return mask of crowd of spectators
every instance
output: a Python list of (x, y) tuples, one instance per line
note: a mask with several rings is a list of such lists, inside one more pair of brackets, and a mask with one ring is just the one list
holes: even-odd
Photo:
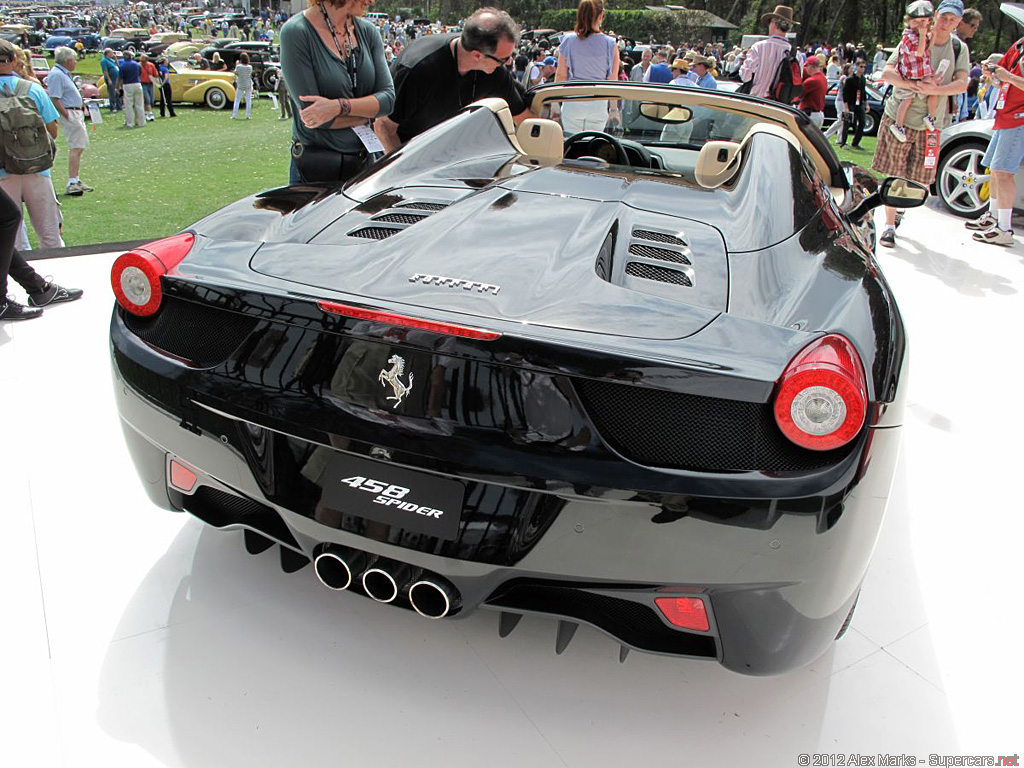
[[(956, 0), (915, 0), (907, 8), (907, 27), (900, 41), (881, 41), (872, 48), (863, 44), (793, 43), (797, 26), (792, 8), (780, 5), (762, 18), (768, 35), (750, 47), (700, 40), (663, 44), (633, 41), (604, 28), (603, 0), (580, 0), (575, 30), (557, 35), (525, 34), (505, 12), (485, 8), (454, 26), (367, 13), (373, 0), (313, 0), (309, 9), (289, 20), (286, 14), (262, 10), (246, 17), (225, 6), (194, 14), (180, 2), (82, 8), (58, 22), (86, 25), (102, 34), (124, 27), (177, 31), (191, 38), (224, 37), (282, 43), (282, 76), (277, 87), (282, 118), (293, 121), (291, 181), (305, 180), (330, 157), (331, 176), (346, 177), (477, 99), (493, 94), (507, 99), (517, 122), (532, 116), (525, 93), (530, 87), (567, 80), (623, 80), (716, 90), (722, 81), (733, 80), (754, 96), (768, 96), (781, 61), (794, 57), (802, 71), (802, 89), (793, 104), (824, 129), (826, 93), (833, 92), (837, 119), (824, 136), (860, 150), (869, 86), (887, 98), (872, 166), (878, 171), (931, 183), (936, 171), (926, 146), (926, 135), (955, 121), (995, 116), (1006, 100), (1007, 89), (1018, 84), (998, 53), (983, 65), (967, 48), (982, 21), (981, 14)], [(167, 59), (107, 49), (100, 62), (112, 112), (124, 111), (126, 127), (140, 127), (153, 120), (156, 101), (173, 117)], [(80, 51), (59, 47), (48, 83), (48, 99), (39, 101), (39, 114), (51, 133), (59, 127), (69, 145), (67, 196), (91, 192), (79, 172), (89, 141), (84, 122), (85, 108), (73, 76)], [(14, 203), (25, 203), (42, 247), (63, 246), (59, 206), (47, 170), (22, 179), (0, 179)], [(556, 115), (570, 130), (612, 130), (622, 118), (613, 102), (565, 105)], [(1007, 246), (1011, 241), (1005, 191), (975, 232), (978, 240)], [(247, 119), (257, 82), (246, 53), (233, 68), (238, 81), (232, 118), (243, 100)], [(10, 77), (34, 80), (27, 52), (13, 47)], [(901, 212), (888, 209), (881, 244), (893, 247)], [(228, 70), (217, 52), (208, 59), (196, 53), (191, 62), (197, 69)], [(23, 222), (16, 237), (18, 247), (29, 247)], [(1009, 191), (1012, 181), (1001, 171), (996, 186)], [(1013, 165), (1018, 146), (1009, 161), (1001, 154), (1002, 166)]]

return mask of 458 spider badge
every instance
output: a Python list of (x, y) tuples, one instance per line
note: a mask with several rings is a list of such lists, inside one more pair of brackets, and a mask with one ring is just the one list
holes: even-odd
[(410, 502), (402, 501), (411, 489), (396, 485), (389, 485), (377, 480), (360, 476), (355, 476), (343, 479), (340, 482), (353, 488), (375, 494), (373, 503), (388, 506), (395, 506), (403, 511), (412, 512), (429, 517), (440, 518), (444, 514), (443, 510), (435, 509), (428, 506), (423, 506)]
[(394, 400), (393, 409), (397, 407), (405, 396), (412, 390), (414, 375), (410, 372), (408, 378), (408, 383), (403, 383), (400, 378), (405, 370), (405, 360), (401, 356), (393, 355), (387, 360), (392, 367), (388, 369), (381, 369), (378, 379), (382, 385), (390, 385), (393, 390), (393, 395), (385, 398), (389, 401)]

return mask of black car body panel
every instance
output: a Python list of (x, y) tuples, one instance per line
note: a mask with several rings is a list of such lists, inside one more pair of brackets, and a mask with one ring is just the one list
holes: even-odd
[[(163, 281), (164, 301), (155, 317), (139, 318), (116, 306), (110, 322), (116, 397), (126, 440), (152, 500), (166, 508), (187, 510), (215, 527), (245, 529), (251, 552), (276, 542), (288, 571), (335, 546), (434, 575), (458, 590), (460, 617), (480, 606), (508, 613), (540, 613), (596, 626), (627, 646), (655, 653), (714, 659), (747, 674), (775, 674), (812, 661), (833, 641), (852, 608), (881, 524), (899, 445), (907, 346), (898, 308), (872, 257), (808, 159), (776, 135), (757, 136), (735, 185), (710, 191), (676, 174), (566, 161), (545, 167), (523, 164), (491, 110), (475, 107), (434, 129), (344, 186), (298, 185), (249, 197), (195, 224), (196, 245)], [(776, 382), (796, 353), (825, 333), (841, 333), (853, 343), (865, 366), (870, 407), (866, 425), (850, 444), (824, 453), (800, 448), (781, 435), (771, 411)], [(484, 341), (329, 313), (317, 303), (334, 302), (501, 333)], [(701, 595), (709, 607), (708, 630), (676, 629), (655, 607), (656, 596)], [(673, 250), (689, 285), (627, 274), (629, 263), (658, 265), (656, 249)], [(171, 458), (193, 467), (200, 480), (192, 493), (176, 490), (166, 479)], [(365, 479), (420, 499), (409, 505), (362, 493)], [(394, 603), (410, 607), (406, 591)]]

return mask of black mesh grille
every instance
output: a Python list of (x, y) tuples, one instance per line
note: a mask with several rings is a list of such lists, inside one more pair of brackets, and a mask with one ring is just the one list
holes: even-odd
[[(600, 628), (631, 646), (654, 652), (713, 658), (717, 655), (715, 639), (711, 636), (696, 634), (670, 628), (658, 616), (653, 608), (641, 602), (598, 594), (583, 589), (547, 584), (522, 583), (505, 586), (495, 597), (488, 600), (488, 604), (507, 608), (541, 612), (585, 621)], [(638, 593), (638, 598), (647, 599), (647, 593)]]
[(375, 217), (372, 221), (380, 222), (404, 224), (414, 224), (425, 218), (429, 214), (394, 213)]
[(837, 450), (821, 452), (803, 449), (790, 442), (777, 427), (770, 403), (749, 403), (606, 382), (578, 379), (575, 384), (585, 408), (605, 440), (626, 458), (648, 466), (706, 471), (761, 471), (772, 472), (807, 471), (833, 465), (848, 455), (857, 441)]
[(625, 274), (646, 279), (691, 287), (692, 283), (688, 276), (679, 271), (638, 262), (629, 262), (626, 267)]
[(686, 242), (679, 237), (663, 233), (640, 229), (632, 229), (632, 237), (663, 243), (679, 245), (686, 245)]
[(360, 228), (349, 233), (349, 236), (378, 240), (383, 240), (402, 231), (401, 229), (368, 226)]
[(438, 211), (446, 208), (448, 204), (424, 202), (418, 202), (414, 201), (401, 204), (395, 207), (402, 208), (408, 208), (431, 211)]
[(157, 314), (151, 317), (140, 318), (122, 311), (122, 318), (130, 331), (151, 345), (172, 355), (206, 367), (217, 365), (228, 357), (252, 331), (258, 319), (206, 305), (194, 303), (166, 295)]
[(607, 236), (602, 245), (595, 263), (595, 270), (598, 276), (607, 281), (611, 272), (612, 259), (614, 248), (615, 230), (613, 229)]
[(639, 256), (690, 265), (691, 263), (685, 254), (678, 251), (660, 248), (637, 243), (634, 243), (629, 246), (629, 253)]
[(272, 508), (254, 500), (233, 495), (208, 486), (201, 486), (192, 496), (184, 495), (182, 503), (185, 510), (212, 526), (220, 528), (230, 525), (244, 525), (259, 531), (276, 540), (297, 548), (299, 546), (278, 513)]

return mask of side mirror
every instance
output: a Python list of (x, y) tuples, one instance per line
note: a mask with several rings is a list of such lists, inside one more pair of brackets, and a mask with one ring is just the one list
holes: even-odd
[(928, 189), (923, 185), (917, 182), (897, 177), (888, 177), (883, 182), (878, 193), (881, 197), (883, 205), (899, 208), (907, 208), (918, 207), (924, 204), (928, 196)]
[(856, 222), (867, 213), (877, 207), (883, 205), (899, 208), (907, 208), (918, 207), (924, 204), (928, 196), (928, 189), (920, 183), (898, 177), (888, 177), (881, 184), (878, 191), (866, 197), (853, 209), (847, 215), (851, 221)]

